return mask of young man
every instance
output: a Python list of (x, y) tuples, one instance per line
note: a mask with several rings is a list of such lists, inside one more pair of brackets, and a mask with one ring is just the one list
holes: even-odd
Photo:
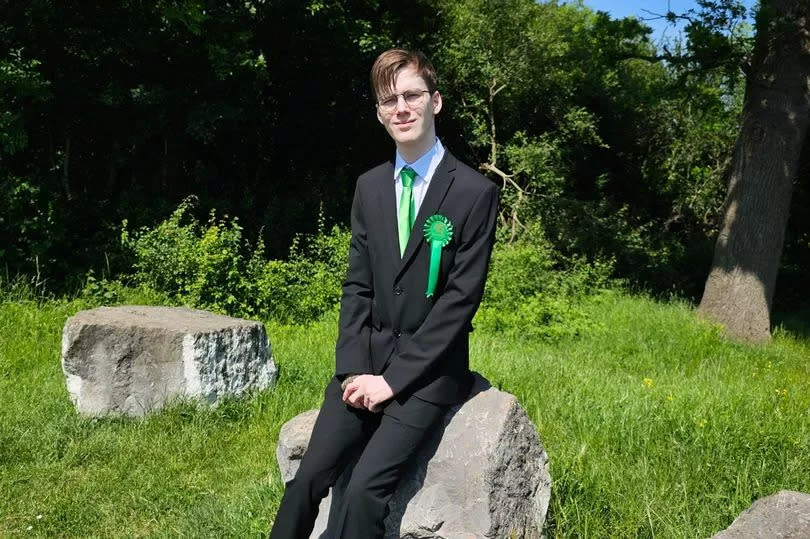
[(407, 461), (431, 431), (439, 425), (448, 407), (465, 399), (472, 383), (468, 358), (468, 340), (472, 320), (482, 297), (493, 242), (498, 201), (498, 188), (478, 172), (456, 160), (436, 137), (435, 116), (442, 109), (442, 97), (437, 90), (435, 69), (423, 54), (394, 48), (379, 55), (372, 68), (371, 83), (377, 102), (377, 117), (396, 144), (396, 158), (365, 173), (358, 179), (351, 214), (352, 235), (347, 276), (343, 285), (336, 356), (336, 374), (326, 388), (325, 397), (307, 449), (295, 478), (288, 482), (270, 538), (309, 538), (321, 501), (353, 455), (362, 452), (348, 484), (343, 503), (329, 536), (350, 539), (383, 537), (387, 504)]

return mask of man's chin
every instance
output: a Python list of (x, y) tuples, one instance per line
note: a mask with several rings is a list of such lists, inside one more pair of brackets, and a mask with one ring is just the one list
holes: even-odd
[(394, 138), (397, 144), (406, 147), (410, 147), (419, 145), (420, 138), (414, 134), (406, 133)]

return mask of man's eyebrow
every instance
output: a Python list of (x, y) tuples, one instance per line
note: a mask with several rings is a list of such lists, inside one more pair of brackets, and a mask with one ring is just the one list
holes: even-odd
[(404, 90), (402, 92), (394, 93), (384, 94), (383, 99), (393, 97), (397, 95), (409, 93), (414, 92), (419, 92), (430, 91), (427, 89), (415, 88), (412, 88)]

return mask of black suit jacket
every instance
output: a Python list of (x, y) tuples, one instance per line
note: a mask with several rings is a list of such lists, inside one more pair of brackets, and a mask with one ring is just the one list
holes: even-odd
[[(413, 395), (434, 403), (455, 403), (464, 399), (470, 390), (468, 342), (472, 319), (482, 298), (493, 243), (498, 204), (498, 189), (492, 182), (445, 151), (445, 155), (434, 173), (418, 213), (404, 256), (400, 257), (393, 164), (389, 161), (361, 175), (357, 182), (351, 213), (352, 236), (350, 245), (348, 270), (341, 299), (338, 341), (336, 347), (336, 374), (340, 379), (352, 373), (381, 374), (398, 398)], [(441, 214), (452, 222), (454, 230), (451, 242), (442, 249), (439, 281), (433, 298), (426, 297), (430, 249), (423, 235), (424, 222), (433, 214)]]

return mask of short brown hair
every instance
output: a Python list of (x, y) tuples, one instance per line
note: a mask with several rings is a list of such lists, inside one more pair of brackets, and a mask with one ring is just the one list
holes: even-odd
[(413, 67), (423, 79), (431, 93), (435, 92), (437, 88), (437, 76), (434, 66), (422, 52), (402, 49), (389, 49), (379, 55), (372, 66), (370, 78), (372, 89), (376, 99), (380, 98), (386, 91), (394, 87), (397, 73), (401, 69), (407, 67)]

